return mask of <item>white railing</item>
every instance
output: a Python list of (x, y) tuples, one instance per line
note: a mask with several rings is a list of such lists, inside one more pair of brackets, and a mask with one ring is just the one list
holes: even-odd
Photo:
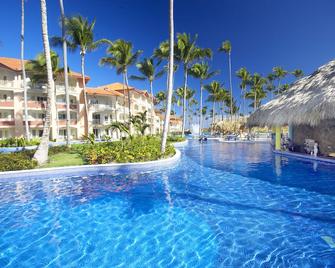
[(3, 87), (12, 88), (16, 88), (19, 87), (14, 84), (17, 84), (13, 81), (4, 80), (0, 80), (0, 86)]

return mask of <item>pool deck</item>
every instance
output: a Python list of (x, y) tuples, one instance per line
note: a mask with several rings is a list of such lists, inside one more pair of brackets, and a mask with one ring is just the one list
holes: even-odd
[(332, 164), (335, 164), (335, 159), (333, 159), (322, 157), (317, 157), (306, 154), (297, 153), (284, 151), (274, 150), (274, 153), (280, 155), (284, 156), (297, 158), (314, 161), (324, 162)]
[(158, 170), (167, 169), (174, 167), (178, 164), (181, 157), (181, 152), (176, 148), (176, 154), (169, 158), (153, 161), (130, 163), (113, 163), (109, 164), (89, 165), (72, 166), (51, 168), (32, 169), (28, 170), (12, 171), (0, 172), (0, 179), (2, 180), (9, 179), (13, 180), (18, 179), (42, 178), (59, 177), (79, 176), (102, 175), (112, 175), (129, 172), (131, 173), (138, 172), (145, 172)]

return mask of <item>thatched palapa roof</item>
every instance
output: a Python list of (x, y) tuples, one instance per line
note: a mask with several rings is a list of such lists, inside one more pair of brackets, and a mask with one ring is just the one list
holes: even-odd
[(304, 124), (314, 126), (318, 125), (322, 120), (331, 119), (335, 119), (335, 60), (333, 60), (322, 66), (312, 74), (301, 79), (292, 84), (288, 90), (269, 102), (262, 106), (257, 110), (248, 118), (247, 125), (251, 127), (254, 126), (268, 126), (297, 125)]

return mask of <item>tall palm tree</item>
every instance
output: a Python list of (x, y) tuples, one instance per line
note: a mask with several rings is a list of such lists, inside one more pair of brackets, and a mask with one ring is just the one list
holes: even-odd
[(170, 5), (169, 6), (169, 59), (168, 80), (167, 101), (167, 108), (166, 110), (164, 123), (162, 135), (161, 149), (161, 153), (165, 153), (167, 139), (168, 131), (169, 126), (172, 101), (173, 90), (173, 86), (174, 64), (174, 0), (169, 0)]
[(250, 92), (246, 93), (246, 98), (251, 99), (253, 99), (254, 112), (259, 107), (261, 100), (262, 99), (266, 97), (266, 94), (264, 90), (264, 86), (266, 82), (266, 81), (260, 74), (256, 73), (255, 72), (251, 79), (250, 84), (251, 84), (251, 88)]
[(241, 67), (236, 73), (236, 75), (241, 81), (240, 86), (241, 90), (241, 94), (243, 99), (243, 115), (245, 115), (245, 98), (247, 87), (250, 81), (251, 77), (250, 73), (249, 73), (245, 67)]
[(48, 148), (49, 140), (50, 124), (50, 120), (52, 120), (51, 115), (51, 104), (55, 101), (53, 96), (54, 80), (53, 82), (52, 66), (50, 54), (50, 50), (48, 33), (47, 20), (47, 13), (46, 0), (40, 0), (41, 12), (42, 36), (44, 51), (46, 61), (47, 77), (47, 105), (46, 114), (41, 141), (34, 155), (34, 158), (38, 163), (40, 165), (44, 163), (48, 160)]
[[(122, 39), (119, 39), (111, 43), (109, 47), (108, 47), (106, 52), (108, 56), (104, 57), (100, 59), (100, 64), (110, 66), (116, 69), (117, 74), (122, 74), (123, 78), (123, 92), (125, 97), (125, 90), (127, 89), (128, 106), (129, 120), (131, 119), (131, 102), (129, 86), (128, 79), (128, 68), (135, 64), (142, 51), (140, 50), (133, 52), (133, 46), (131, 42), (126, 41)], [(124, 83), (126, 85), (126, 89), (124, 88)], [(125, 109), (124, 112), (125, 115)]]
[(303, 77), (304, 74), (302, 70), (300, 69), (294, 69), (296, 70), (292, 71), (292, 73), (295, 77), (295, 78), (299, 79), (299, 78)]
[(154, 128), (154, 101), (153, 82), (154, 80), (161, 77), (165, 72), (165, 70), (158, 71), (157, 69), (160, 63), (160, 62), (155, 63), (153, 58), (145, 58), (144, 60), (136, 64), (136, 66), (139, 71), (139, 72), (143, 75), (139, 76), (134, 75), (130, 76), (130, 79), (139, 80), (148, 80), (149, 82), (151, 99), (153, 106), (151, 113), (151, 120), (152, 118), (151, 127), (151, 134), (153, 134)]
[(275, 76), (278, 81), (277, 90), (277, 95), (281, 94), (280, 93), (281, 82), (284, 77), (288, 74), (288, 71), (284, 70), (282, 67), (278, 66), (273, 68), (273, 72)]
[(69, 92), (68, 73), (67, 52), (66, 31), (65, 21), (66, 21), (65, 13), (64, 9), (63, 0), (59, 0), (60, 9), (61, 13), (61, 21), (62, 37), (63, 55), (64, 75), (65, 94), (66, 96), (66, 145), (69, 146), (70, 144), (70, 133), (71, 135), (70, 126), (70, 101)]
[(167, 99), (165, 91), (161, 91), (157, 92), (157, 93), (155, 97), (157, 105), (158, 104), (162, 104), (163, 111), (164, 110), (166, 110), (166, 97)]
[(182, 137), (184, 134), (186, 118), (186, 91), (188, 79), (188, 73), (191, 63), (196, 60), (203, 58), (209, 58), (212, 56), (212, 52), (209, 48), (203, 49), (196, 46), (197, 36), (193, 37), (189, 34), (183, 33), (177, 35), (176, 56), (177, 61), (183, 65), (184, 79), (184, 86), (183, 111)]
[(273, 97), (273, 91), (275, 90), (274, 81), (276, 78), (276, 76), (272, 73), (271, 73), (267, 75), (266, 80), (266, 89), (271, 95), (271, 100)]
[(221, 103), (222, 111), (222, 119), (223, 121), (223, 116), (225, 109), (226, 105), (228, 108), (229, 114), (231, 114), (230, 111), (230, 100), (231, 100), (229, 91), (227, 90), (222, 86), (217, 92), (215, 98), (218, 103)]
[[(202, 63), (195, 63), (190, 69), (190, 75), (200, 80), (200, 111), (202, 111), (203, 101), (203, 82), (208, 79), (218, 74), (220, 72), (216, 71), (211, 71), (210, 73), (210, 68), (208, 64), (204, 62), (200, 62)], [(202, 135), (202, 122), (203, 116), (201, 112), (199, 114), (199, 135)]]
[(212, 114), (212, 124), (214, 127), (215, 119), (215, 105), (218, 100), (218, 95), (220, 91), (223, 87), (221, 83), (217, 81), (213, 81), (209, 84), (204, 86), (204, 90), (205, 89), (208, 91), (209, 95), (207, 101), (209, 101), (213, 103)]
[(24, 8), (25, 6), (24, 1), (26, 0), (22, 0), (21, 3), (21, 59), (22, 79), (22, 84), (24, 95), (24, 104), (25, 124), (25, 135), (27, 140), (29, 141), (30, 139), (29, 127), (28, 114), (27, 94), (26, 77), (25, 65), (24, 58), (24, 28), (25, 22), (24, 24), (25, 18), (25, 13)]
[[(231, 54), (232, 48), (231, 43), (229, 40), (225, 40), (227, 41), (222, 42), (221, 47), (220, 45), (219, 51), (222, 52), (226, 53), (228, 55), (229, 73), (230, 92), (230, 111), (234, 110), (233, 109), (233, 94), (232, 79), (232, 75), (231, 58)], [(230, 113), (232, 120), (232, 112), (231, 115)]]
[[(79, 49), (81, 58), (81, 71), (83, 91), (85, 111), (86, 118), (85, 123), (85, 133), (88, 134), (88, 107), (86, 90), (85, 69), (85, 57), (88, 52), (91, 52), (98, 48), (99, 45), (103, 43), (108, 43), (108, 40), (104, 39), (99, 40), (95, 40), (94, 37), (95, 19), (90, 23), (87, 19), (83, 17), (79, 15), (65, 19), (65, 37), (68, 48), (72, 51)], [(60, 37), (54, 37), (50, 40), (53, 46), (59, 46), (63, 47), (63, 42), (64, 38)]]
[[(38, 83), (42, 84), (47, 83), (47, 66), (46, 59), (44, 53), (39, 53), (35, 59), (30, 61), (26, 64), (26, 70), (29, 74), (32, 83)], [(59, 67), (60, 60), (58, 54), (54, 51), (50, 50), (50, 55), (52, 70), (53, 77), (54, 81), (53, 86), (53, 99), (56, 99), (56, 91), (55, 82), (57, 77), (64, 72), (64, 69)], [(58, 113), (57, 106), (55, 100), (51, 104), (51, 110), (56, 112), (55, 118), (51, 122), (52, 130), (51, 135), (52, 139), (56, 139), (58, 135), (59, 128), (58, 127)]]

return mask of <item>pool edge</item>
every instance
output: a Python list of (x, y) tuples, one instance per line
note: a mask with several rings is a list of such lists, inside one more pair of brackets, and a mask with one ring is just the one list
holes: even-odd
[(44, 168), (24, 170), (0, 172), (0, 179), (13, 179), (25, 177), (35, 177), (56, 176), (54, 175), (63, 176), (70, 176), (68, 175), (77, 176), (82, 174), (87, 175), (97, 175), (103, 173), (115, 172), (128, 171), (153, 171), (156, 169), (169, 168), (177, 164), (181, 158), (181, 152), (177, 149), (175, 149), (176, 153), (172, 157), (151, 161), (142, 162), (126, 163), (99, 164), (97, 165), (88, 165), (68, 166), (64, 167)]

